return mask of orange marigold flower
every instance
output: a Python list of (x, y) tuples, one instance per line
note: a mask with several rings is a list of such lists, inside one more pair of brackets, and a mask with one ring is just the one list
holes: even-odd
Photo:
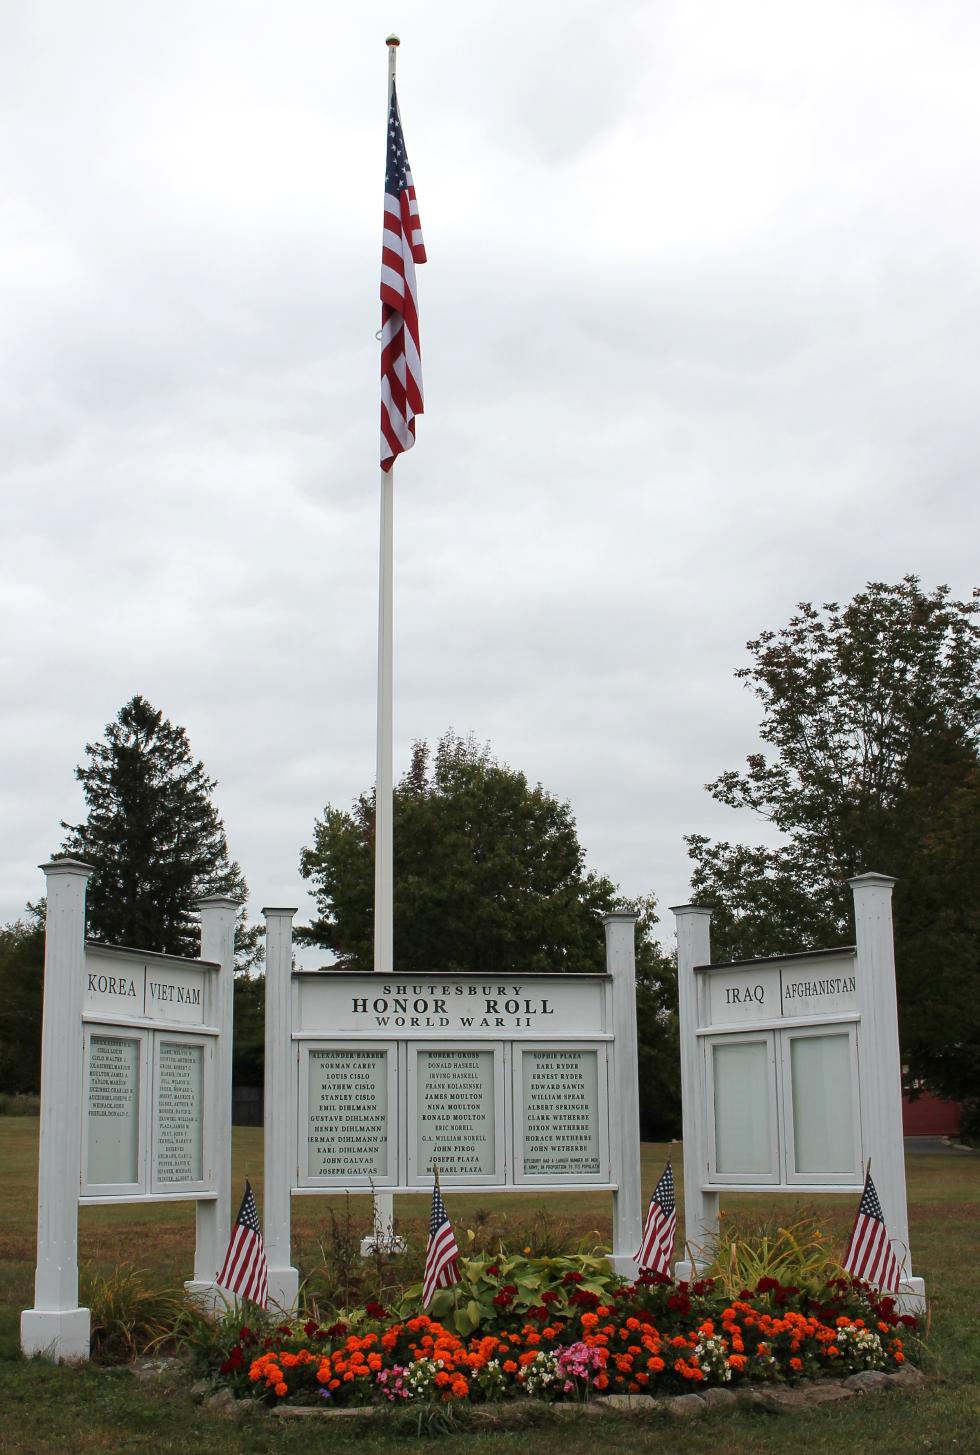
[(893, 1355), (894, 1358), (897, 1363), (905, 1362), (905, 1357), (903, 1353), (899, 1351), (895, 1351)]
[(647, 1360), (647, 1368), (654, 1372), (659, 1372), (663, 1370), (665, 1366), (664, 1360), (656, 1355)]
[(595, 1328), (599, 1322), (597, 1314), (593, 1312), (584, 1312), (581, 1317), (581, 1324), (583, 1329), (590, 1330)]
[(727, 1362), (728, 1366), (738, 1371), (744, 1370), (747, 1361), (745, 1356), (740, 1354), (734, 1354), (728, 1357)]
[(803, 1369), (803, 1361), (798, 1357), (794, 1357), (789, 1360), (789, 1367), (797, 1372)]
[(275, 1385), (275, 1394), (280, 1397), (284, 1397), (288, 1392), (288, 1385), (284, 1382), (280, 1382)]
[(603, 1370), (595, 1377), (594, 1382), (595, 1387), (599, 1389), (604, 1389), (608, 1387), (609, 1381), (608, 1375)]
[(523, 1368), (532, 1363), (533, 1363), (537, 1356), (536, 1351), (532, 1350), (522, 1353), (519, 1357), (518, 1362)]
[(514, 1360), (508, 1359), (501, 1365), (505, 1373), (512, 1374), (517, 1372), (518, 1366)]

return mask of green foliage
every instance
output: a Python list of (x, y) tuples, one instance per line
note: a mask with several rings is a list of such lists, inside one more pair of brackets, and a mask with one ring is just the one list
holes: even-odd
[(234, 1007), (233, 1082), (235, 1086), (262, 1087), (264, 1083), (265, 985), (264, 975), (250, 975), (237, 973), (234, 980)]
[[(26, 906), (28, 917), (0, 927), (0, 1088), (7, 1093), (38, 1093), (40, 1081), (40, 1047), (43, 989), (44, 929), (44, 903)], [(8, 1108), (4, 1114), (16, 1114)]]
[[(602, 912), (627, 907), (638, 912), (637, 960), (642, 1122), (646, 1135), (676, 1135), (680, 1128), (675, 965), (655, 941), (656, 907), (653, 897), (624, 901), (610, 879), (587, 870), (571, 807), (492, 756), (489, 747), (449, 732), (438, 741), (434, 756), (425, 742), (416, 742), (409, 767), (394, 793), (394, 929), (396, 961), (402, 975), (464, 970), (496, 974), (536, 971), (596, 972), (605, 969)], [(320, 915), (299, 937), (333, 951), (342, 969), (373, 969), (374, 849), (374, 793), (363, 793), (348, 812), (329, 806), (314, 827), (314, 844), (301, 852), (301, 872), (311, 883)]]
[(129, 1265), (122, 1265), (105, 1274), (91, 1269), (80, 1269), (80, 1293), (82, 1304), (91, 1310), (91, 1356), (105, 1363), (126, 1362), (163, 1345), (171, 1345), (188, 1321), (187, 1301), (183, 1290), (162, 1284), (149, 1273)]
[[(617, 903), (612, 882), (587, 871), (570, 807), (493, 758), (488, 747), (450, 733), (440, 739), (433, 759), (426, 742), (415, 743), (410, 767), (394, 791), (394, 916), (399, 973), (467, 970), (502, 973), (509, 971), (603, 970), (603, 931), (597, 916)], [(373, 794), (362, 794), (349, 813), (329, 807), (315, 826), (313, 847), (302, 850), (301, 873), (312, 882), (321, 917), (310, 927), (309, 940), (333, 950), (343, 968), (365, 970), (373, 965), (373, 848), (375, 812)]]
[(791, 1285), (816, 1296), (831, 1280), (845, 1276), (838, 1257), (839, 1245), (812, 1213), (801, 1213), (793, 1222), (783, 1225), (774, 1216), (762, 1221), (722, 1212), (717, 1242), (704, 1276), (715, 1280), (729, 1299), (737, 1297), (742, 1290), (755, 1289), (761, 1279), (774, 1279), (783, 1285)]
[(913, 1079), (922, 1078), (942, 1094), (976, 1101), (980, 1047), (980, 635), (977, 601), (955, 602), (944, 585), (926, 595), (910, 575), (897, 584), (871, 583), (846, 606), (802, 604), (788, 625), (748, 643), (752, 663), (737, 672), (764, 707), (760, 735), (772, 752), (750, 754), (744, 772), (727, 771), (707, 787), (718, 802), (756, 814), (780, 831), (786, 842), (774, 848), (688, 838), (694, 894), (716, 908), (712, 925), (713, 959), (744, 958), (851, 941), (849, 877), (872, 869), (897, 877), (894, 903), (902, 1049)]
[[(527, 1319), (529, 1310), (548, 1306), (549, 1317), (566, 1318), (573, 1306), (571, 1302), (579, 1288), (606, 1301), (623, 1281), (613, 1272), (603, 1251), (560, 1256), (529, 1256), (523, 1253), (502, 1254), (495, 1259), (459, 1257), (460, 1279), (454, 1287), (437, 1290), (426, 1312), (460, 1337), (467, 1337), (480, 1328), (519, 1326)], [(406, 1287), (396, 1311), (405, 1318), (420, 1312), (422, 1283)], [(575, 1275), (574, 1281), (564, 1281), (569, 1274)]]
[(199, 954), (199, 936), (193, 911), (194, 900), (210, 894), (228, 894), (242, 901), (236, 938), (236, 965), (243, 970), (255, 963), (259, 954), (259, 930), (246, 927), (243, 907), (248, 892), (239, 864), (230, 861), (223, 825), (210, 797), (217, 784), (193, 758), (185, 729), (171, 723), (139, 694), (122, 706), (115, 721), (106, 725), (104, 740), (86, 745), (87, 765), (75, 768), (89, 810), (84, 824), (61, 826), (67, 831), (60, 852), (94, 865), (87, 895), (87, 918), (92, 939), (190, 957)]

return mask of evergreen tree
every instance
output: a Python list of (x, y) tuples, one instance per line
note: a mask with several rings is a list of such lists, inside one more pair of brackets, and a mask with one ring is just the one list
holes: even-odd
[(192, 906), (196, 899), (211, 894), (227, 894), (241, 901), (236, 939), (236, 967), (248, 970), (259, 956), (259, 930), (246, 927), (244, 906), (248, 891), (239, 864), (230, 861), (223, 825), (210, 797), (217, 784), (193, 758), (185, 729), (172, 724), (139, 694), (124, 705), (99, 742), (86, 744), (87, 764), (75, 768), (89, 810), (84, 824), (61, 823), (66, 832), (60, 854), (83, 860), (95, 868), (87, 893), (88, 934), (95, 940), (186, 956), (199, 954), (199, 934)]

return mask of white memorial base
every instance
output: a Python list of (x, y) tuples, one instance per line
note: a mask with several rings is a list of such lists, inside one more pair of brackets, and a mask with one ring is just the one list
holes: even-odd
[(299, 1279), (298, 1270), (292, 1267), (278, 1268), (269, 1267), (268, 1272), (268, 1302), (270, 1307), (274, 1307), (284, 1313), (288, 1313), (296, 1308), (298, 1301)]
[(214, 1280), (192, 1280), (186, 1280), (183, 1286), (187, 1295), (203, 1309), (208, 1312), (213, 1313), (220, 1311), (230, 1302), (233, 1296), (225, 1293)]
[(21, 1349), (26, 1356), (45, 1355), (60, 1361), (73, 1361), (88, 1360), (90, 1355), (90, 1310), (85, 1307), (66, 1310), (24, 1310), (21, 1315)]
[(405, 1239), (398, 1235), (386, 1235), (382, 1233), (376, 1233), (362, 1238), (360, 1246), (360, 1254), (362, 1258), (369, 1258), (378, 1253), (390, 1256), (402, 1255), (406, 1250), (407, 1246)]

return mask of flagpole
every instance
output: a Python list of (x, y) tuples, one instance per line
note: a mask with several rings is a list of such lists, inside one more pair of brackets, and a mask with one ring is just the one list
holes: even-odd
[[(393, 462), (388, 471), (380, 470), (380, 526), (376, 794), (375, 821), (375, 888), (374, 973), (393, 974), (393, 586), (393, 484), (394, 466)], [(390, 34), (386, 40), (388, 51), (388, 76), (386, 120), (394, 86), (398, 37)]]
[[(394, 504), (393, 487), (394, 463), (388, 470), (380, 470), (380, 528), (376, 777), (375, 814), (375, 912), (373, 969), (376, 974), (391, 974), (393, 970), (393, 522)], [(393, 1194), (375, 1191), (373, 1201), (374, 1238), (383, 1235), (386, 1240), (393, 1237)], [(385, 125), (394, 85), (398, 37), (390, 34), (386, 40), (388, 51), (388, 78)]]

